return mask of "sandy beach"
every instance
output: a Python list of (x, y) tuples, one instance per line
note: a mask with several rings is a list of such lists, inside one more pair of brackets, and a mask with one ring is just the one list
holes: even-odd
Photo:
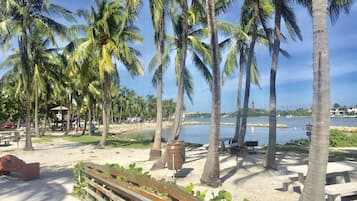
[[(173, 179), (169, 176), (171, 172), (167, 169), (161, 170), (149, 171), (154, 161), (148, 161), (149, 153), (149, 149), (112, 148), (98, 149), (94, 149), (94, 145), (85, 145), (67, 141), (61, 138), (55, 138), (51, 142), (39, 143), (33, 143), (35, 150), (31, 152), (27, 152), (23, 151), (24, 141), (22, 140), (18, 149), (15, 142), (9, 146), (0, 146), (0, 156), (8, 154), (14, 155), (27, 162), (40, 162), (41, 166), (41, 175), (40, 179), (24, 182), (17, 177), (0, 176), (0, 200), (13, 201), (42, 201), (79, 200), (71, 195), (74, 183), (73, 176), (73, 166), (80, 161), (98, 163), (96, 164), (117, 163), (126, 167), (131, 163), (135, 163), (156, 178)], [(196, 190), (208, 190), (206, 198), (222, 189), (227, 190), (231, 193), (235, 201), (242, 201), (245, 197), (252, 201), (294, 201), (299, 199), (299, 192), (287, 192), (281, 191), (282, 183), (278, 176), (286, 174), (286, 166), (296, 164), (307, 164), (307, 154), (282, 153), (278, 153), (277, 157), (279, 165), (277, 171), (267, 171), (262, 166), (265, 154), (253, 153), (244, 158), (239, 158), (225, 154), (220, 155), (220, 172), (222, 183), (221, 187), (214, 189), (200, 184), (200, 179), (207, 154), (207, 150), (203, 147), (186, 149), (186, 160), (181, 171), (177, 173), (176, 184), (185, 186), (193, 182)], [(357, 180), (357, 175), (353, 174), (351, 180)]]

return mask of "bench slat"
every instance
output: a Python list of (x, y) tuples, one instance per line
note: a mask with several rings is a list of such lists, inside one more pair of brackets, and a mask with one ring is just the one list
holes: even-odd
[(335, 184), (330, 185), (326, 185), (325, 190), (326, 194), (329, 195), (339, 195), (344, 196), (353, 195), (357, 195), (357, 182), (351, 182), (347, 183)]

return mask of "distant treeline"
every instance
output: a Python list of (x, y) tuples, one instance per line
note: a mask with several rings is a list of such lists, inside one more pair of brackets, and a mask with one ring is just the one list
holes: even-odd
[[(299, 109), (291, 110), (277, 110), (277, 115), (280, 116), (311, 116), (312, 112), (311, 113), (311, 109), (297, 108)], [(251, 110), (253, 109), (248, 109), (248, 116), (253, 117), (265, 116), (269, 116), (269, 112), (267, 110), (263, 109), (257, 109)], [(186, 117), (193, 118), (208, 118), (212, 115), (209, 113), (189, 113), (191, 114), (187, 114)], [(234, 112), (230, 113), (222, 113), (222, 117), (236, 117), (237, 113), (238, 112)]]

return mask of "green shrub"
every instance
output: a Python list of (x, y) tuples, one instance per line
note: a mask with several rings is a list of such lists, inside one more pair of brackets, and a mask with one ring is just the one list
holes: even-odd
[(75, 196), (79, 196), (83, 194), (84, 193), (83, 191), (84, 189), (87, 185), (84, 181), (85, 176), (83, 171), (84, 169), (84, 165), (85, 165), (82, 161), (74, 166), (73, 171), (75, 183), (73, 191), (73, 193)]
[(347, 133), (341, 131), (335, 130), (331, 130), (329, 138), (330, 146), (335, 147), (356, 147), (357, 145), (357, 134), (352, 134), (348, 135)]
[(206, 196), (207, 190), (203, 191), (204, 192), (199, 191), (195, 191), (194, 189), (194, 185), (195, 184), (191, 183), (187, 186), (184, 186), (180, 188), (185, 192), (190, 194), (200, 199), (200, 200), (204, 200)]
[(230, 192), (224, 190), (220, 190), (218, 193), (218, 195), (214, 195), (213, 193), (213, 198), (209, 200), (212, 201), (232, 201), (232, 197), (231, 193), (228, 193)]
[(295, 145), (308, 146), (309, 144), (309, 140), (307, 139), (298, 139), (296, 140), (291, 140), (286, 144), (291, 145)]

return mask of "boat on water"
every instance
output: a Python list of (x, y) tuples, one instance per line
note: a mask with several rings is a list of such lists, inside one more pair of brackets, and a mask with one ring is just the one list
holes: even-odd
[(286, 114), (286, 118), (292, 118), (294, 116), (291, 114), (287, 115)]

